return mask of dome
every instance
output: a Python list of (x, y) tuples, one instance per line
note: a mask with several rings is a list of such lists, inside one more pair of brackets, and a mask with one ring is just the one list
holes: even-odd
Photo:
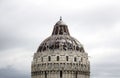
[(73, 52), (73, 50), (81, 52), (84, 52), (84, 49), (82, 45), (79, 41), (74, 38), (70, 36), (69, 31), (67, 25), (63, 22), (61, 18), (60, 19), (55, 25), (51, 36), (44, 40), (40, 45), (37, 51), (38, 52), (48, 51), (53, 50), (51, 51), (56, 50), (61, 50), (68, 51), (72, 50)]
[(62, 20), (61, 16), (60, 19), (56, 24), (57, 25), (66, 25)]
[(69, 32), (68, 27), (62, 20), (62, 18), (60, 18), (60, 19), (54, 26), (52, 34), (42, 42), (38, 48), (37, 52), (34, 53), (33, 60), (31, 66), (31, 78), (90, 78), (90, 63), (88, 58), (88, 54), (85, 52), (83, 47), (81, 43), (73, 37), (71, 36)]

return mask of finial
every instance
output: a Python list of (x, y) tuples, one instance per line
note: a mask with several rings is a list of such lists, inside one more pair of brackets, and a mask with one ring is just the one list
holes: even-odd
[(62, 16), (60, 16), (60, 22), (62, 20)]

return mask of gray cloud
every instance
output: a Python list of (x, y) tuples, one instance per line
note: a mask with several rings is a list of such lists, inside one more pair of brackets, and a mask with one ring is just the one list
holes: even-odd
[[(0, 69), (0, 77), (3, 78), (30, 78), (30, 72), (28, 73), (22, 73), (18, 71), (15, 71), (17, 70), (10, 67), (8, 67), (6, 68)], [(29, 75), (28, 76), (28, 74), (29, 74)]]
[[(69, 27), (71, 35), (79, 40), (84, 46), (86, 50), (89, 54), (92, 57), (90, 58), (91, 64), (91, 78), (116, 78), (120, 77), (119, 73), (117, 72), (120, 72), (120, 63), (118, 62), (120, 58), (119, 56), (120, 46), (120, 35), (119, 37), (120, 29), (120, 8), (119, 1), (114, 0), (106, 1), (102, 0), (98, 1), (94, 0), (90, 1), (84, 0), (85, 1), (79, 0), (72, 0), (68, 2), (67, 0), (50, 0), (52, 1), (44, 0), (35, 0), (37, 1), (29, 0), (1, 0), (0, 3), (0, 56), (0, 61), (2, 61), (2, 65), (0, 66), (0, 77), (3, 78), (28, 78), (30, 77), (30, 73), (23, 74), (22, 71), (17, 71), (19, 67), (20, 69), (19, 63), (23, 63), (27, 60), (30, 62), (31, 60), (28, 60), (31, 58), (31, 53), (36, 51), (38, 47), (41, 42), (42, 41), (51, 34), (53, 26), (59, 19), (59, 16), (62, 15), (63, 19)], [(18, 63), (17, 65), (13, 63), (15, 58), (16, 60), (16, 56), (18, 56), (17, 60), (15, 63)], [(12, 65), (13, 68), (9, 67), (6, 66)], [(6, 76), (5, 72), (10, 72)], [(31, 72), (27, 69), (23, 69), (29, 72)], [(30, 52), (30, 57), (28, 57), (29, 55), (29, 50)], [(26, 60), (24, 60), (20, 58), (25, 58)], [(8, 59), (9, 63), (6, 63)], [(13, 52), (14, 56), (11, 54)], [(3, 57), (3, 56), (7, 56), (8, 57)], [(4, 69), (2, 66), (5, 66)], [(23, 51), (20, 50), (23, 49)], [(27, 66), (29, 65), (24, 65)]]

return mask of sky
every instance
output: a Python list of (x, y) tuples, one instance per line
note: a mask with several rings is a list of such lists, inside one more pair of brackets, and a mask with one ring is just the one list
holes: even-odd
[(67, 24), (71, 35), (81, 42), (89, 56), (89, 58), (91, 65), (91, 78), (120, 78), (120, 46), (120, 1), (118, 0), (0, 0), (0, 78), (31, 78), (31, 63), (33, 56), (41, 42), (49, 36), (51, 35), (53, 28), (55, 24), (59, 19), (60, 16), (62, 16), (63, 21)]

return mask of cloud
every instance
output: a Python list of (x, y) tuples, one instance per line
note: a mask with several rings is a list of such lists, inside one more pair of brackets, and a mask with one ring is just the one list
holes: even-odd
[(30, 78), (30, 75), (27, 75), (30, 73), (25, 73), (23, 74), (22, 72), (16, 71), (17, 70), (10, 67), (6, 67), (8, 68), (4, 68), (0, 69), (0, 77), (3, 78)]
[[(63, 21), (65, 21), (69, 28), (71, 35), (77, 39), (84, 45), (85, 49), (89, 55), (90, 56), (91, 66), (91, 78), (116, 78), (120, 77), (119, 73), (120, 71), (119, 67), (120, 63), (119, 64), (120, 38), (119, 34), (120, 32), (120, 4), (119, 6), (120, 1), (116, 0), (102, 0), (98, 1), (94, 0), (58, 0), (26, 0), (1, 0), (0, 3), (0, 11), (1, 9), (0, 16), (0, 63), (1, 61), (0, 68), (0, 77), (3, 78), (18, 78), (18, 76), (21, 78), (26, 78), (30, 77), (30, 67), (33, 53), (36, 52), (37, 49), (39, 45), (44, 39), (50, 35), (51, 35), (54, 24), (59, 20), (59, 16), (63, 16)], [(2, 74), (6, 72), (10, 72), (10, 74)], [(26, 75), (23, 74), (26, 73)]]
[(7, 68), (5, 67), (10, 66), (18, 70), (23, 71), (23, 69), (19, 68), (20, 67), (24, 68), (24, 70), (24, 71), (29, 69), (31, 67), (29, 67), (31, 62), (32, 58), (31, 58), (33, 54), (33, 52), (25, 50), (26, 49), (19, 48), (15, 48), (13, 49), (5, 50), (0, 53), (0, 58), (1, 56), (0, 63), (1, 61), (0, 68)]
[(30, 76), (31, 69), (30, 71), (31, 66), (32, 56), (33, 56), (33, 52), (25, 50), (26, 49), (18, 48), (13, 48), (15, 49), (4, 50), (0, 52), (0, 64), (1, 62), (0, 67), (0, 77), (3, 78), (22, 78), (20, 77), (25, 78), (30, 78), (31, 74)]

